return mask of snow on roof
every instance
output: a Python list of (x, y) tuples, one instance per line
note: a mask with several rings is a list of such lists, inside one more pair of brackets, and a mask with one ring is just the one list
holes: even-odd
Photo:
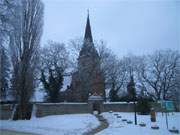
[(103, 100), (103, 97), (101, 96), (97, 96), (91, 95), (93, 96), (89, 96), (88, 100)]
[(135, 102), (104, 102), (104, 104), (133, 104)]
[(59, 103), (38, 103), (36, 104), (45, 105), (56, 105), (69, 104), (73, 105), (78, 104), (76, 105), (81, 104), (86, 104), (88, 103), (80, 102), (61, 102)]

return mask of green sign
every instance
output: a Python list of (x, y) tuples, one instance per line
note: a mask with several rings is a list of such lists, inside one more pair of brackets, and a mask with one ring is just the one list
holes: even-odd
[(162, 108), (164, 108), (169, 111), (173, 111), (174, 109), (173, 101), (162, 101), (161, 104)]
[(173, 111), (174, 109), (173, 101), (165, 101), (166, 109), (169, 111)]

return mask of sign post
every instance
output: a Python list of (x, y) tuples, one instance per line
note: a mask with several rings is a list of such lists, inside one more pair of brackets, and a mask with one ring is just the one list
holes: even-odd
[(167, 115), (168, 111), (173, 111), (174, 109), (173, 101), (164, 101), (166, 100), (162, 101), (161, 106), (163, 108), (165, 108), (166, 122), (167, 130), (168, 128), (168, 116)]

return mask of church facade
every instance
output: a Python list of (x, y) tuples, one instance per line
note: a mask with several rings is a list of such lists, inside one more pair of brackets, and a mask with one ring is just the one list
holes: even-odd
[(104, 101), (105, 97), (105, 87), (103, 73), (101, 72), (100, 59), (99, 55), (94, 45), (93, 40), (90, 23), (89, 14), (88, 14), (86, 26), (85, 31), (84, 39), (82, 47), (79, 53), (78, 62), (78, 66), (77, 71), (72, 74), (72, 80), (70, 88), (70, 95), (69, 95), (72, 100), (72, 101), (79, 102), (87, 102), (90, 96), (94, 96), (101, 97)]

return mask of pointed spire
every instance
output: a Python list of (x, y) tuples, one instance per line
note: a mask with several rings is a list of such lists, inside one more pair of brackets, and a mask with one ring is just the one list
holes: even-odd
[(88, 13), (86, 26), (84, 39), (85, 41), (89, 40), (87, 41), (93, 42), (93, 40), (92, 36), (90, 23), (89, 14), (89, 10), (88, 8)]

